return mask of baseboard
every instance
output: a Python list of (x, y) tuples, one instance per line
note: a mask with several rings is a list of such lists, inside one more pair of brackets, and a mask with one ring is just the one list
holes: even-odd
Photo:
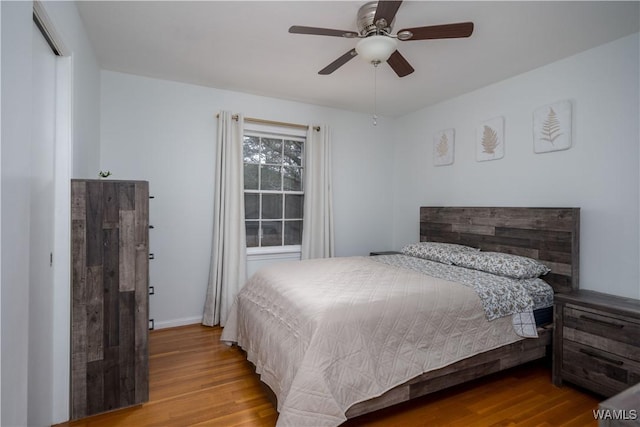
[(198, 316), (196, 317), (192, 317), (162, 321), (154, 321), (154, 329), (162, 329), (180, 326), (195, 324), (200, 324), (202, 321), (202, 316)]

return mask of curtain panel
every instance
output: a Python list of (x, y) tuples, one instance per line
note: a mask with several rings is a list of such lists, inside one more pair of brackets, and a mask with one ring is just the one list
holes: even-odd
[(325, 125), (320, 126), (309, 126), (307, 133), (305, 147), (305, 166), (303, 227), (301, 249), (301, 258), (306, 259), (330, 257), (334, 256), (334, 226), (332, 200), (331, 157), (331, 151), (330, 128)]
[(214, 212), (211, 263), (208, 285), (202, 323), (207, 326), (224, 325), (237, 293), (246, 281), (246, 244), (244, 216), (243, 127), (243, 117), (239, 114), (237, 120), (233, 120), (231, 112), (224, 111), (219, 114), (215, 155)]

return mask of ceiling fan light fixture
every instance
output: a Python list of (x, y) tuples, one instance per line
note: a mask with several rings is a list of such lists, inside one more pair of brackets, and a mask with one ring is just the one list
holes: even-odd
[(397, 47), (397, 40), (387, 36), (377, 35), (373, 35), (360, 40), (356, 46), (356, 51), (361, 58), (371, 63), (377, 63), (386, 62), (396, 49)]

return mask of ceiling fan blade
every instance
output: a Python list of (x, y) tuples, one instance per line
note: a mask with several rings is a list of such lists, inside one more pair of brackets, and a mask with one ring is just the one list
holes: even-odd
[(289, 29), (289, 33), (327, 36), (344, 37), (350, 38), (357, 37), (358, 33), (352, 31), (348, 31), (331, 29), (312, 27), (300, 26), (291, 26)]
[(352, 49), (318, 72), (318, 74), (323, 75), (327, 75), (332, 73), (340, 67), (347, 63), (350, 60), (357, 55), (356, 49)]
[(397, 49), (389, 58), (387, 62), (400, 78), (408, 75), (414, 72), (414, 69), (402, 55), (401, 55)]
[(408, 41), (413, 40), (439, 39), (454, 38), (460, 38), (469, 37), (473, 33), (474, 27), (473, 22), (462, 22), (464, 23), (459, 23), (410, 28), (400, 30), (398, 33), (409, 31), (414, 35), (407, 39)]
[(381, 19), (385, 19), (387, 24), (385, 27), (391, 25), (400, 6), (403, 0), (396, 1), (386, 0), (379, 0), (377, 6), (375, 15), (373, 21), (374, 24), (378, 22)]

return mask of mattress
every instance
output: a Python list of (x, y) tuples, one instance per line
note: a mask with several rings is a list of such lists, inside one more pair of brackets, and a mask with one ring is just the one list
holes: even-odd
[(226, 343), (236, 343), (246, 351), (248, 360), (256, 366), (256, 371), (277, 396), (279, 416), (277, 426), (337, 426), (345, 420), (345, 411), (355, 403), (371, 399), (423, 373), (522, 339), (514, 330), (511, 315), (488, 320), (483, 304), (472, 287), (401, 266), (380, 262), (379, 257), (348, 257), (282, 263), (262, 269), (251, 278), (239, 294), (232, 308), (221, 338)]

